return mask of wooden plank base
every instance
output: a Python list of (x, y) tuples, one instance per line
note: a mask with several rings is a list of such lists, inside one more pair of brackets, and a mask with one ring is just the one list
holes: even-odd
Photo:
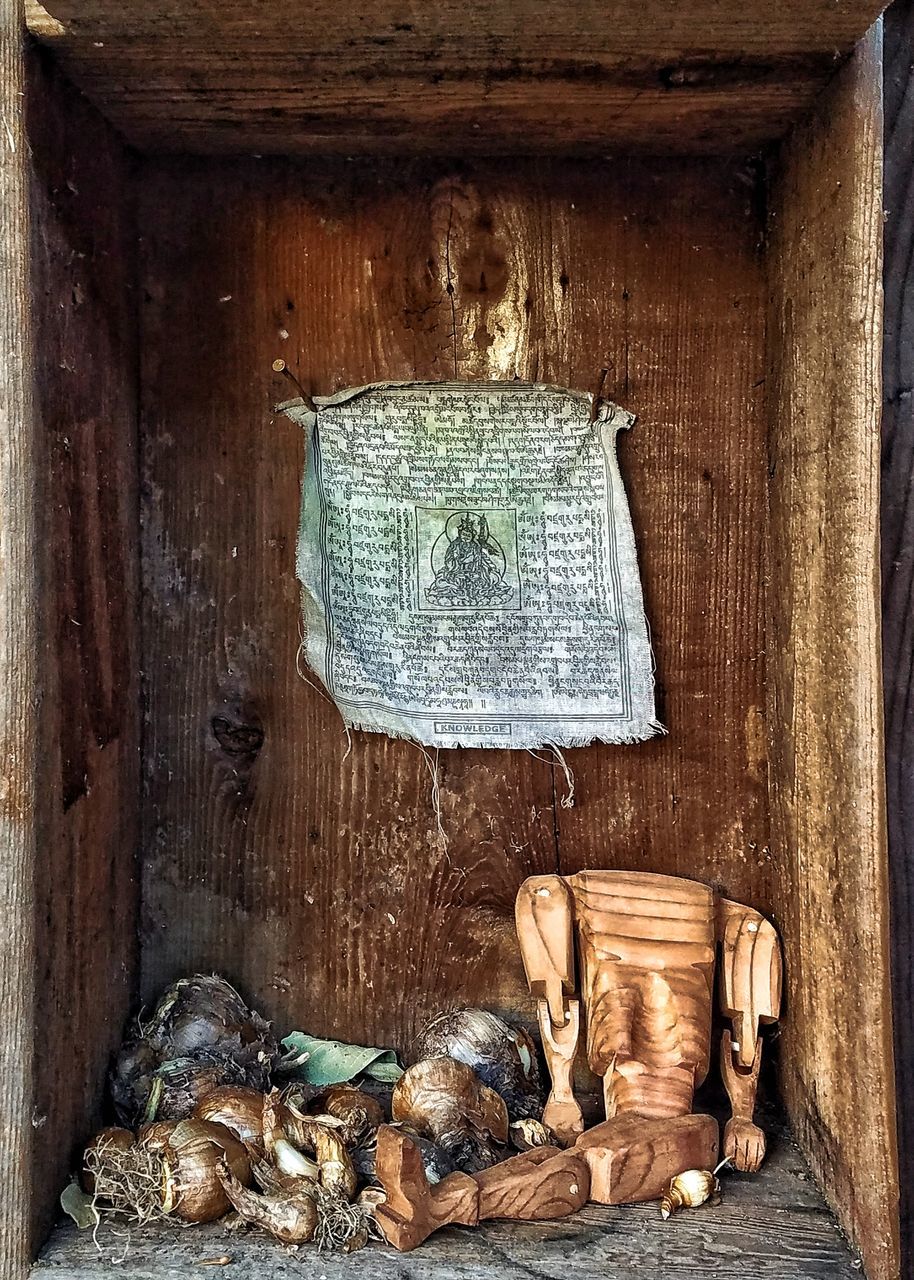
[[(229, 1234), (216, 1225), (190, 1229), (170, 1226), (131, 1231), (126, 1257), (117, 1269), (118, 1280), (197, 1280), (212, 1270), (230, 1280), (298, 1280), (309, 1273), (330, 1280), (503, 1280), (507, 1277), (534, 1276), (541, 1280), (583, 1280), (605, 1275), (625, 1280), (728, 1280), (737, 1274), (741, 1280), (859, 1280), (861, 1273), (798, 1152), (787, 1138), (774, 1135), (770, 1143), (771, 1155), (757, 1176), (722, 1175), (722, 1204), (683, 1212), (664, 1223), (656, 1204), (607, 1208), (591, 1204), (571, 1218), (551, 1223), (487, 1222), (475, 1228), (448, 1227), (431, 1236), (416, 1252), (405, 1256), (386, 1246), (374, 1245), (354, 1255), (319, 1255), (308, 1246), (291, 1256), (261, 1234)], [(97, 1251), (90, 1234), (69, 1227), (59, 1227), (33, 1269), (32, 1280), (111, 1280), (112, 1261), (125, 1253), (124, 1233), (99, 1233), (104, 1252)], [(201, 1267), (201, 1261), (226, 1256), (232, 1261), (223, 1267)]]

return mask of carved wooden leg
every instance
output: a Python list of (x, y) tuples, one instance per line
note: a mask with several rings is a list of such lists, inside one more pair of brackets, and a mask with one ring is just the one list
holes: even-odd
[(388, 1243), (402, 1251), (412, 1250), (437, 1228), (450, 1224), (475, 1225), (482, 1217), (533, 1221), (559, 1219), (578, 1211), (588, 1201), (590, 1186), (589, 1166), (581, 1154), (552, 1147), (535, 1148), (489, 1169), (474, 1177), (459, 1173), (450, 1175), (434, 1186), (429, 1185), (424, 1172), (419, 1151), (409, 1138), (386, 1125), (378, 1133), (377, 1172), (388, 1200), (375, 1209), (376, 1219)]
[(584, 1129), (584, 1122), (580, 1106), (573, 1096), (572, 1072), (577, 1050), (580, 1027), (580, 1003), (576, 1000), (567, 1001), (567, 1018), (564, 1026), (553, 1022), (545, 999), (538, 1002), (538, 1016), (544, 1052), (552, 1081), (552, 1086), (544, 1108), (543, 1121), (563, 1146), (571, 1145)]
[(724, 1154), (738, 1171), (755, 1173), (763, 1161), (766, 1149), (765, 1134), (753, 1121), (757, 1087), (761, 1061), (762, 1041), (757, 1040), (753, 1064), (748, 1070), (736, 1064), (730, 1030), (724, 1030), (721, 1043), (721, 1063), (722, 1077), (732, 1108), (732, 1118), (727, 1122), (724, 1132)]
[(375, 1217), (387, 1241), (401, 1252), (413, 1249), (435, 1230), (447, 1224), (475, 1225), (478, 1220), (479, 1189), (473, 1178), (463, 1173), (451, 1174), (433, 1187), (428, 1183), (419, 1150), (411, 1140), (386, 1124), (378, 1130), (376, 1173), (388, 1198), (375, 1209)]
[(605, 1204), (631, 1203), (658, 1199), (671, 1178), (691, 1168), (712, 1169), (717, 1163), (719, 1134), (717, 1122), (710, 1116), (692, 1114), (670, 1118), (650, 1118), (626, 1112), (587, 1131), (577, 1141), (571, 1151), (585, 1157), (591, 1173), (590, 1201)]
[(496, 1218), (531, 1221), (560, 1219), (578, 1211), (588, 1201), (590, 1188), (590, 1172), (587, 1164), (580, 1154), (551, 1147), (534, 1148), (475, 1176), (480, 1191), (479, 1220)]

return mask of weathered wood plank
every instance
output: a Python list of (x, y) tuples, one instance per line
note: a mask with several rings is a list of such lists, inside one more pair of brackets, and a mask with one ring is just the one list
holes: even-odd
[(105, 1072), (134, 997), (137, 966), (139, 764), (138, 547), (136, 464), (137, 333), (133, 291), (134, 243), (128, 183), (129, 169), (119, 141), (98, 114), (36, 53), (29, 58), (26, 109), (31, 191), (31, 289), (36, 407), (46, 453), (41, 489), (48, 563), (42, 591), (49, 622), (47, 644), (36, 655), (42, 669), (45, 740), (35, 868), (38, 939), (34, 1020), (42, 1046), (33, 1066), (34, 1178), (30, 1202), (38, 1240), (47, 1232), (75, 1148), (99, 1122)]
[[(459, 998), (527, 1010), (513, 923), (513, 897), (524, 875), (556, 869), (552, 772), (524, 753), (442, 752), (441, 808), (449, 849), (438, 844), (425, 765), (413, 746), (355, 734), (349, 757), (336, 713), (295, 675), (298, 605), (292, 569), (302, 445), (298, 434), (267, 408), (285, 389), (271, 380), (270, 361), (282, 355), (314, 393), (380, 377), (517, 377), (591, 387), (608, 368), (606, 390), (643, 413), (623, 458), (645, 544), (645, 574), (652, 618), (661, 633), (661, 669), (687, 670), (686, 639), (703, 654), (690, 696), (676, 700), (677, 742), (620, 750), (593, 778), (583, 769), (567, 856), (595, 866), (613, 860), (722, 879), (732, 892), (763, 899), (758, 865), (766, 844), (757, 599), (764, 430), (760, 400), (764, 296), (751, 182), (720, 164), (514, 164), (359, 166), (328, 162), (319, 165), (149, 166), (144, 173), (146, 474), (145, 496), (146, 622), (150, 710), (146, 816), (146, 994), (187, 967), (222, 966), (287, 1025), (402, 1044), (425, 1014)], [(262, 748), (239, 754), (213, 735), (215, 718), (263, 731)], [(602, 796), (608, 778), (628, 800), (629, 822)], [(741, 564), (737, 603), (706, 622), (723, 597)], [(680, 483), (675, 468), (693, 449), (706, 459)], [(703, 655), (726, 632), (730, 663)], [(687, 560), (681, 589), (669, 590), (678, 550)], [(734, 836), (734, 814), (744, 814), (745, 831)], [(611, 841), (602, 825), (616, 814)]]
[[(485, 998), (496, 1006), (516, 1004), (523, 979), (513, 931), (513, 894), (524, 875), (555, 868), (551, 770), (530, 756), (443, 752), (440, 763), (442, 842), (435, 826), (430, 769), (414, 745), (356, 733), (349, 748), (337, 711), (295, 672), (300, 616), (293, 564), (302, 459), (302, 434), (284, 418), (271, 419), (270, 404), (289, 392), (269, 366), (281, 354), (313, 390), (328, 391), (378, 378), (446, 377), (462, 366), (463, 290), (449, 277), (461, 243), (454, 185), (447, 171), (375, 173), (340, 164), (300, 170), (269, 166), (146, 169), (142, 190), (147, 251), (145, 345), (145, 619), (150, 718), (147, 763), (144, 985), (147, 993), (186, 968), (217, 967), (236, 977), (251, 996), (289, 1026), (376, 1043), (404, 1044), (425, 1017), (453, 1000)], [(263, 743), (239, 754), (218, 721), (254, 727)]]
[(914, 1007), (914, 961), (912, 957), (912, 924), (914, 909), (914, 619), (910, 603), (914, 581), (914, 289), (914, 76), (914, 4), (900, 0), (887, 11), (885, 22), (884, 94), (885, 112), (885, 331), (883, 351), (882, 504), (883, 631), (888, 821), (892, 902), (892, 953), (895, 1006), (895, 1061), (901, 1172), (901, 1219), (903, 1275), (914, 1269), (914, 1027), (910, 1013)]
[[(576, 805), (557, 809), (562, 872), (591, 868), (647, 869), (698, 878), (763, 911), (771, 906), (765, 730), (765, 661), (762, 554), (766, 519), (765, 460), (764, 273), (754, 208), (754, 172), (692, 167), (681, 172), (632, 168), (619, 197), (630, 202), (623, 222), (606, 244), (612, 302), (573, 319), (577, 350), (590, 353), (591, 369), (609, 363), (608, 393), (640, 417), (621, 445), (657, 666), (658, 712), (670, 733), (631, 750), (598, 745), (565, 754), (577, 780)], [(586, 384), (594, 380), (579, 357), (576, 373)], [(616, 346), (605, 352), (590, 344), (609, 340)]]
[(895, 1280), (899, 1264), (888, 935), (877, 565), (879, 412), (881, 339), (881, 50), (877, 30), (785, 147), (773, 189), (770, 254), (772, 382), (770, 452), (771, 527), (768, 656), (773, 840), (779, 873), (777, 917), (787, 956), (787, 1012), (781, 1060), (782, 1086), (798, 1136), (841, 1219), (861, 1246), (869, 1280)]
[(549, 0), (521, 4), (508, 0), (441, 0), (433, 5), (405, 7), (397, 0), (360, 8), (319, 1), (304, 10), (292, 0), (271, 0), (254, 8), (240, 0), (213, 5), (194, 0), (49, 0), (29, 5), (32, 30), (55, 51), (74, 79), (133, 143), (144, 148), (201, 152), (453, 154), (494, 150), (602, 154), (621, 145), (657, 151), (746, 151), (785, 132), (882, 9), (881, 0), (822, 0), (801, 4), (710, 0), (682, 7), (655, 0), (643, 3)]
[[(604, 1274), (622, 1280), (724, 1280), (736, 1274), (748, 1280), (852, 1280), (862, 1274), (794, 1147), (781, 1141), (758, 1176), (749, 1179), (725, 1178), (723, 1204), (681, 1214), (665, 1224), (655, 1204), (611, 1209), (591, 1205), (569, 1219), (552, 1224), (487, 1223), (475, 1229), (450, 1228), (430, 1237), (415, 1253), (404, 1255), (376, 1245), (352, 1256), (314, 1255), (307, 1245), (293, 1258), (261, 1235), (227, 1235), (217, 1226), (191, 1229), (162, 1228), (132, 1232), (129, 1249), (117, 1272), (127, 1280), (177, 1280), (204, 1275), (200, 1260), (228, 1255), (231, 1265), (212, 1269), (238, 1280), (293, 1280), (314, 1265), (325, 1280), (503, 1280), (520, 1276), (557, 1280), (565, 1276), (587, 1280)], [(110, 1257), (123, 1253), (123, 1240), (112, 1238), (100, 1255), (88, 1234), (64, 1227), (55, 1234), (32, 1273), (35, 1280), (91, 1280), (110, 1276)]]
[(26, 1272), (32, 1251), (33, 1142), (34, 1068), (35, 1059), (36, 861), (46, 825), (39, 822), (42, 797), (48, 781), (41, 709), (45, 678), (40, 659), (46, 634), (43, 604), (44, 559), (40, 502), (45, 468), (40, 425), (34, 397), (30, 311), (28, 151), (24, 117), (23, 18), (21, 0), (0, 0), (0, 113), (5, 125), (0, 142), (0, 405), (3, 421), (0, 436), (0, 850), (0, 913), (5, 924), (0, 941), (0, 1000), (6, 1028), (0, 1062), (0, 1181), (5, 1188), (6, 1210), (0, 1219), (0, 1275), (5, 1280), (19, 1280)]

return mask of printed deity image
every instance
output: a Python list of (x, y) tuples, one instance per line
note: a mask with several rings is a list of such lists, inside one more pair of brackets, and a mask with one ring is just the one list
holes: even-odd
[(305, 637), (302, 651), (350, 726), (410, 738), (424, 745), (528, 748), (583, 745), (591, 741), (636, 742), (663, 731), (654, 714), (652, 662), (631, 521), (615, 453), (616, 432), (633, 424), (633, 415), (605, 401), (595, 408), (590, 395), (554, 387), (516, 383), (376, 384), (316, 400), (316, 409), (296, 400), (281, 408), (306, 429), (308, 446), (297, 554)]
[[(444, 609), (519, 607), (519, 588), (516, 577), (516, 529), (513, 512), (487, 511), (441, 511), (419, 507), (416, 512), (418, 552), (420, 567), (420, 606)], [(500, 541), (492, 530), (505, 523), (510, 523), (509, 536), (502, 532)], [(432, 581), (426, 586), (423, 577), (425, 572), (432, 573)], [(439, 531), (429, 547), (428, 542)]]

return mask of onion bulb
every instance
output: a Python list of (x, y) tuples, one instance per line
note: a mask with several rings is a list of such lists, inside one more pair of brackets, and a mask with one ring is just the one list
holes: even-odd
[(217, 1167), (217, 1173), (227, 1200), (243, 1220), (261, 1227), (285, 1244), (295, 1245), (308, 1241), (313, 1237), (317, 1223), (317, 1210), (312, 1192), (305, 1187), (263, 1196), (245, 1188), (223, 1161)]
[(161, 1151), (165, 1149), (172, 1134), (177, 1126), (178, 1121), (157, 1121), (143, 1126), (138, 1130), (137, 1139), (145, 1148), (154, 1151)]
[(393, 1091), (391, 1106), (393, 1119), (413, 1128), (443, 1148), (461, 1170), (470, 1173), (479, 1172), (497, 1162), (500, 1157), (490, 1142), (502, 1145), (508, 1141), (508, 1116), (504, 1101), (495, 1091), (482, 1084), (466, 1064), (446, 1057), (438, 1057), (414, 1064), (399, 1079)]
[(197, 1105), (193, 1117), (225, 1125), (242, 1143), (256, 1147), (261, 1146), (263, 1139), (263, 1123), (264, 1095), (256, 1090), (239, 1086), (223, 1086), (208, 1093)]
[(319, 1127), (320, 1131), (315, 1135), (315, 1153), (319, 1168), (319, 1180), (322, 1187), (350, 1202), (355, 1194), (357, 1186), (357, 1177), (352, 1160), (340, 1136), (332, 1130), (325, 1127)]
[(413, 1062), (441, 1056), (451, 1058), (467, 1064), (483, 1083), (497, 1092), (504, 1099), (511, 1120), (541, 1117), (543, 1105), (535, 1046), (525, 1030), (510, 1025), (494, 1014), (478, 1008), (465, 1008), (442, 1013), (431, 1020), (417, 1035), (411, 1048), (410, 1057)]
[(281, 1096), (278, 1090), (273, 1090), (264, 1098), (263, 1113), (263, 1142), (266, 1153), (283, 1174), (316, 1182), (318, 1178), (318, 1165), (301, 1153), (288, 1137), (282, 1123), (284, 1110), (281, 1101)]
[(163, 1208), (188, 1222), (210, 1222), (222, 1216), (229, 1210), (230, 1203), (218, 1174), (219, 1162), (224, 1162), (239, 1182), (249, 1184), (251, 1176), (250, 1161), (242, 1143), (223, 1125), (194, 1119), (177, 1124), (163, 1152), (165, 1171), (163, 1187)]
[[(111, 1094), (119, 1117), (126, 1121), (188, 1118), (206, 1093), (226, 1084), (261, 1089), (267, 1088), (272, 1065), (279, 1048), (267, 1022), (246, 1005), (237, 991), (219, 976), (196, 975), (176, 982), (162, 994), (151, 1016), (137, 1022), (134, 1034), (125, 1042), (119, 1054), (110, 1081)], [(147, 1113), (151, 1097), (155, 1106)]]
[(85, 1171), (94, 1199), (93, 1207), (119, 1214), (140, 1225), (172, 1214), (189, 1222), (206, 1222), (222, 1216), (230, 1207), (215, 1168), (220, 1160), (226, 1161), (239, 1181), (249, 1183), (251, 1176), (250, 1162), (244, 1147), (225, 1126), (198, 1120), (167, 1122), (145, 1127), (137, 1138), (123, 1130), (102, 1130), (87, 1147), (84, 1158)]
[(347, 1146), (354, 1146), (384, 1122), (384, 1112), (377, 1100), (354, 1086), (346, 1084), (332, 1086), (320, 1101), (323, 1112), (342, 1122), (341, 1135)]
[(136, 1140), (133, 1134), (128, 1130), (120, 1127), (110, 1126), (99, 1131), (85, 1147), (81, 1180), (84, 1190), (91, 1196), (95, 1190), (95, 1177), (91, 1167), (99, 1160), (103, 1161), (113, 1152), (125, 1152), (134, 1147)]

